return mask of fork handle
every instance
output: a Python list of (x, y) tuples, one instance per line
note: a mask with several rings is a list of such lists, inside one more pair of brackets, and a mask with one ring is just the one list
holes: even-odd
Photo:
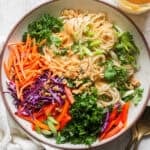
[(139, 143), (143, 137), (144, 134), (141, 134), (136, 138), (135, 143), (133, 149), (134, 150), (138, 150), (138, 147)]
[(135, 142), (137, 139), (137, 137), (133, 138), (132, 138), (127, 145), (125, 149), (126, 150), (130, 150), (132, 146)]

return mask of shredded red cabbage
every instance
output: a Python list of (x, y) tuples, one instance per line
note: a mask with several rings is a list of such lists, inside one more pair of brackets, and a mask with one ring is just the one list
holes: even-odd
[(9, 92), (8, 93), (12, 94), (10, 95), (14, 98), (14, 102), (13, 100), (15, 106), (18, 107), (20, 105), (20, 101), (17, 96), (16, 87), (15, 83), (11, 81), (7, 82), (7, 84)]
[(20, 113), (24, 115), (30, 115), (33, 113), (38, 111), (44, 106), (51, 103), (56, 103), (56, 101), (59, 105), (63, 105), (64, 103), (65, 94), (64, 89), (63, 78), (59, 78), (58, 76), (53, 76), (48, 71), (46, 72), (38, 78), (37, 79), (34, 83), (23, 90), (23, 99), (21, 102), (17, 97), (15, 84), (13, 82), (9, 82), (8, 84), (8, 88), (11, 94), (14, 99), (14, 102), (17, 107), (21, 106), (21, 108), (18, 113)]
[[(101, 133), (104, 132), (109, 122), (109, 120), (110, 114), (109, 109), (106, 113), (104, 121), (104, 123), (101, 129)], [(114, 107), (119, 109), (120, 105), (121, 106), (120, 102), (117, 102), (114, 106)]]
[(106, 113), (105, 120), (103, 125), (101, 129), (101, 132), (104, 132), (108, 124), (109, 116), (110, 116), (109, 109)]

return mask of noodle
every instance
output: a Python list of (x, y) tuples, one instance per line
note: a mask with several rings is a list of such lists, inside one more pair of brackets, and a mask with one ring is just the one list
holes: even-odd
[[(78, 10), (67, 9), (62, 11), (61, 17), (64, 21), (64, 26), (62, 31), (58, 33), (55, 33), (55, 36), (61, 39), (61, 44), (59, 49), (53, 44), (49, 47), (44, 47), (44, 57), (48, 60), (49, 64), (49, 68), (53, 73), (53, 75), (59, 75), (57, 76), (68, 78), (73, 80), (78, 79), (77, 84), (76, 83), (77, 88), (73, 89), (73, 93), (76, 94), (82, 93), (82, 92), (90, 87), (93, 82), (100, 93), (100, 97), (98, 101), (98, 105), (102, 107), (106, 107), (114, 104), (121, 101), (121, 97), (119, 92), (116, 87), (111, 87), (108, 83), (104, 81), (104, 72), (105, 68), (103, 64), (107, 61), (107, 53), (112, 59), (114, 66), (121, 67), (120, 63), (116, 54), (112, 49), (117, 40), (116, 33), (113, 27), (113, 25), (108, 19), (105, 13), (100, 13), (96, 14), (92, 13), (82, 12)], [(99, 44), (96, 48), (96, 50), (102, 50), (100, 55), (91, 55), (91, 52), (85, 57), (80, 58), (80, 53), (73, 53), (73, 45), (78, 42), (82, 44), (86, 43), (86, 42), (90, 40), (98, 40)], [(131, 78), (131, 83), (125, 85), (127, 89), (132, 89), (140, 84), (136, 79)], [(125, 67), (127, 70), (129, 77), (132, 77), (134, 73), (134, 68), (130, 65), (126, 65)], [(65, 48), (67, 49), (67, 54), (63, 56), (59, 57), (60, 56), (55, 55), (55, 51), (60, 51)], [(84, 79), (89, 78), (92, 82), (83, 83), (79, 82)], [(88, 28), (90, 32), (90, 37), (85, 36), (85, 29)], [(107, 97), (107, 101), (102, 99), (103, 96)], [(83, 47), (81, 46), (80, 51), (82, 48), (86, 50), (83, 44)]]
[[(108, 21), (107, 16), (103, 13), (93, 14), (87, 13), (89, 14), (83, 13), (79, 13), (78, 11), (72, 10), (64, 10), (62, 13), (62, 18), (64, 18), (64, 22), (67, 23), (71, 24), (73, 27), (73, 28), (77, 35), (77, 39), (84, 39), (83, 33), (84, 29), (87, 25), (90, 25), (92, 29), (95, 33), (95, 36), (92, 38), (100, 38), (98, 39), (102, 41), (100, 48), (104, 49), (105, 50), (110, 50), (113, 46), (116, 41), (116, 37), (115, 32), (113, 28), (113, 25), (109, 22)], [(65, 17), (68, 15), (70, 17)]]
[(120, 95), (117, 89), (116, 88), (112, 88), (108, 85), (106, 84), (101, 85), (103, 86), (99, 86), (97, 85), (98, 90), (100, 94), (100, 96), (104, 95), (109, 97), (109, 100), (106, 101), (100, 98), (99, 99), (97, 102), (99, 106), (106, 107), (110, 105), (112, 105), (118, 102), (122, 102), (121, 101)]

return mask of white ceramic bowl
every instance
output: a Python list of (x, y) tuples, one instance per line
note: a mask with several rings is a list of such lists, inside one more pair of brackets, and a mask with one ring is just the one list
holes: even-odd
[(55, 143), (55, 139), (50, 139), (36, 133), (36, 132), (32, 131), (30, 123), (27, 122), (21, 119), (14, 115), (14, 113), (16, 110), (15, 106), (13, 104), (13, 100), (11, 96), (7, 94), (4, 94), (3, 91), (7, 91), (6, 81), (7, 79), (4, 70), (3, 66), (3, 62), (7, 59), (9, 51), (8, 52), (7, 45), (8, 43), (20, 41), (23, 33), (27, 28), (27, 25), (32, 21), (36, 19), (39, 15), (44, 13), (48, 13), (52, 15), (57, 16), (60, 14), (60, 11), (66, 8), (72, 8), (76, 9), (87, 10), (90, 12), (102, 12), (100, 11), (107, 13), (109, 17), (112, 21), (122, 28), (122, 30), (131, 32), (133, 34), (135, 42), (136, 42), (141, 51), (138, 63), (139, 63), (141, 67), (139, 72), (137, 74), (138, 79), (140, 80), (144, 89), (144, 92), (143, 97), (141, 101), (137, 107), (132, 106), (132, 107), (129, 111), (128, 119), (128, 123), (126, 127), (122, 131), (110, 138), (102, 141), (98, 141), (98, 139), (94, 144), (93, 142), (92, 147), (96, 147), (100, 146), (105, 143), (109, 142), (116, 138), (122, 134), (134, 124), (142, 113), (145, 107), (147, 102), (150, 95), (150, 68), (149, 70), (150, 62), (150, 52), (148, 48), (147, 44), (142, 34), (134, 23), (124, 14), (116, 8), (103, 2), (102, 2), (95, 0), (57, 0), (53, 2), (48, 2), (41, 5), (30, 12), (21, 19), (13, 29), (9, 35), (4, 45), (1, 56), (0, 63), (1, 70), (0, 75), (0, 84), (1, 94), (6, 105), (7, 109), (12, 117), (17, 123), (27, 134), (29, 136), (33, 139), (44, 144), (50, 145), (56, 147), (66, 149), (84, 149), (88, 148), (87, 146), (83, 145), (73, 145), (68, 143), (59, 145)]

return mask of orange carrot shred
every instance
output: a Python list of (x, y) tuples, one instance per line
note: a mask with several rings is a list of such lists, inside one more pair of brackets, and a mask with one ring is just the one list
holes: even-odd
[(63, 119), (64, 115), (68, 112), (69, 108), (69, 104), (68, 100), (65, 100), (65, 103), (62, 109), (62, 111), (58, 117), (55, 119), (59, 122)]

